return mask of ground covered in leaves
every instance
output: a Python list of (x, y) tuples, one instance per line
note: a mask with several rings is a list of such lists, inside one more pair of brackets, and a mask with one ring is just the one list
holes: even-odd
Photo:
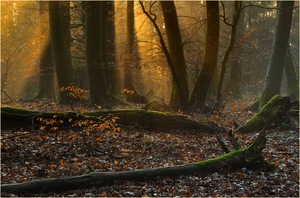
[[(100, 171), (105, 172), (169, 166), (190, 163), (215, 157), (224, 154), (217, 140), (213, 135), (189, 130), (163, 131), (147, 131), (140, 129), (131, 129), (113, 130), (109, 127), (98, 130), (85, 130), (78, 128), (47, 130), (16, 131), (6, 130), (1, 131), (1, 184), (25, 182), (36, 179), (72, 176), (84, 174), (90, 171)], [(159, 178), (142, 182), (120, 181), (108, 186), (87, 188), (62, 192), (45, 192), (41, 194), (24, 194), (20, 196), (95, 196), (99, 197), (108, 196), (229, 196), (281, 196), (298, 197), (299, 193), (299, 135), (297, 130), (284, 130), (276, 128), (267, 131), (267, 144), (263, 154), (267, 161), (274, 163), (277, 168), (271, 171), (265, 170), (251, 170), (244, 168), (237, 170), (221, 170), (212, 174), (191, 176), (184, 176), (173, 178)], [(192, 120), (214, 122), (230, 130), (237, 124), (242, 124), (255, 113), (244, 110), (248, 104), (236, 101), (227, 104), (223, 111), (215, 111), (205, 115), (195, 111), (191, 113), (185, 112)], [(57, 111), (69, 110), (67, 106), (58, 105), (50, 101), (40, 101), (35, 103), (31, 102), (14, 103), (13, 106), (42, 111)], [(234, 134), (243, 147), (250, 145), (258, 135), (256, 132), (251, 134)], [(225, 143), (232, 149), (226, 134), (220, 134)], [(92, 110), (78, 105), (75, 110), (82, 111)], [(17, 196), (13, 194), (5, 194), (2, 196)]]

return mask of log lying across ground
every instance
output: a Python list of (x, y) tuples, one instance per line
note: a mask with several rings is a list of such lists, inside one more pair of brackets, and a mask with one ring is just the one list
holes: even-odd
[(171, 177), (183, 175), (202, 174), (210, 173), (227, 169), (247, 167), (252, 168), (261, 168), (270, 169), (274, 167), (263, 160), (265, 158), (261, 155), (261, 151), (265, 148), (266, 139), (265, 132), (261, 132), (255, 142), (247, 148), (233, 151), (227, 154), (211, 159), (190, 164), (181, 165), (170, 167), (163, 167), (147, 169), (140, 169), (128, 171), (116, 172), (92, 172), (84, 175), (62, 178), (58, 178), (35, 180), (26, 183), (8, 184), (1, 185), (1, 189), (2, 193), (30, 193), (44, 191), (63, 191), (71, 189), (77, 189), (85, 187), (108, 185), (117, 180), (138, 180), (153, 179), (166, 176)]
[(169, 130), (172, 129), (194, 129), (203, 132), (213, 133), (217, 131), (224, 131), (224, 129), (213, 123), (198, 122), (188, 119), (187, 116), (180, 114), (174, 114), (155, 111), (147, 111), (142, 109), (128, 110), (127, 109), (121, 110), (105, 110), (94, 112), (86, 112), (81, 114), (73, 112), (64, 112), (60, 113), (44, 112), (33, 111), (11, 107), (1, 107), (2, 128), (23, 128), (35, 126), (35, 127), (42, 123), (37, 122), (41, 118), (46, 119), (50, 119), (54, 117), (58, 120), (62, 120), (61, 125), (67, 125), (68, 121), (71, 117), (73, 121), (74, 120), (93, 120), (97, 122), (103, 122), (103, 118), (112, 115), (118, 118), (116, 121), (116, 124), (127, 126), (139, 127), (145, 129)]
[(262, 108), (258, 113), (258, 114), (253, 117), (242, 126), (237, 129), (236, 132), (246, 133), (258, 131), (262, 130), (265, 126), (274, 127), (284, 127), (284, 126), (295, 129), (299, 128), (299, 101), (290, 101), (290, 97), (284, 97), (276, 95), (265, 105)]

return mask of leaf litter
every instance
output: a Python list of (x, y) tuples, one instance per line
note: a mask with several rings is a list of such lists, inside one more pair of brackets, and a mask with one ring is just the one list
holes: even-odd
[[(144, 168), (163, 167), (196, 162), (224, 154), (215, 137), (210, 134), (202, 134), (198, 132), (188, 130), (152, 131), (147, 131), (136, 129), (111, 130), (107, 128), (100, 130), (86, 131), (79, 128), (71, 129), (39, 130), (25, 131), (21, 129), (17, 131), (1, 130), (1, 184), (26, 182), (36, 179), (81, 175), (91, 171), (112, 172)], [(267, 130), (267, 144), (263, 154), (267, 161), (274, 163), (277, 168), (271, 171), (253, 170), (245, 168), (233, 171), (221, 170), (212, 174), (191, 176), (189, 175), (172, 178), (166, 177), (143, 181), (116, 181), (111, 185), (99, 187), (93, 187), (62, 192), (45, 192), (38, 194), (22, 194), (21, 196), (61, 196), (78, 197), (84, 196), (91, 197), (119, 196), (142, 197), (183, 196), (195, 196), (199, 197), (214, 196), (280, 196), (298, 197), (299, 193), (299, 136), (298, 131), (277, 129)], [(192, 120), (213, 122), (230, 129), (234, 129), (234, 123), (242, 124), (255, 113), (243, 110), (248, 104), (236, 101), (228, 105), (220, 111), (215, 111), (209, 114), (202, 114), (196, 111), (187, 113)], [(60, 105), (48, 102), (28, 103), (24, 102), (12, 105), (34, 110), (47, 111), (68, 110), (67, 106)], [(254, 133), (251, 134), (234, 134), (244, 148), (254, 141), (258, 134)], [(233, 149), (228, 139), (223, 135), (224, 141), (230, 149)], [(83, 111), (91, 110), (84, 106), (76, 106)], [(2, 196), (20, 196), (13, 194), (2, 194)]]

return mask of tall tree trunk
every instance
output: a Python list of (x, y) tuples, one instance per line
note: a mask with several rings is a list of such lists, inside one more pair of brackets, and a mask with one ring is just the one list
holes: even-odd
[(103, 65), (103, 56), (102, 39), (103, 29), (101, 29), (102, 25), (102, 2), (92, 1), (86, 3), (86, 17), (85, 28), (86, 50), (86, 61), (89, 80), (90, 96), (90, 103), (105, 106), (109, 103), (109, 94), (107, 88), (106, 80), (105, 75), (105, 69)]
[(115, 75), (116, 69), (116, 61), (115, 57), (116, 52), (115, 43), (115, 16), (114, 5), (115, 5), (114, 1), (107, 1), (106, 4), (107, 13), (106, 24), (106, 49), (106, 59), (107, 71), (106, 69), (107, 77), (107, 84), (108, 88), (112, 93), (116, 93), (116, 90), (114, 85), (114, 81), (120, 79), (117, 79)]
[[(134, 40), (135, 36), (134, 31), (134, 1), (127, 1), (127, 45), (125, 61), (124, 76), (124, 91), (129, 89), (129, 92), (124, 92), (126, 95), (126, 99), (128, 102), (139, 103), (147, 103), (145, 96), (140, 96), (135, 87), (133, 79), (133, 73), (132, 69), (135, 68), (136, 64), (135, 59), (134, 61), (134, 46), (138, 48), (138, 45), (134, 45)], [(130, 91), (134, 91), (131, 94)], [(136, 56), (138, 53), (135, 54)]]
[(293, 100), (299, 98), (299, 82), (297, 78), (293, 63), (292, 56), (290, 49), (290, 47), (288, 47), (285, 63), (285, 71), (287, 82), (287, 88), (288, 94)]
[(219, 33), (219, 5), (218, 1), (206, 1), (207, 7), (206, 6), (207, 13), (207, 29), (206, 38), (205, 53), (203, 61), (203, 65), (200, 71), (190, 99), (190, 105), (204, 105), (209, 87), (212, 80), (215, 69), (216, 69), (218, 56)]
[[(57, 79), (59, 88), (69, 86), (72, 82), (72, 78), (70, 70), (71, 70), (69, 63), (72, 61), (68, 60), (69, 56), (67, 56), (68, 53), (65, 44), (64, 30), (61, 25), (62, 18), (61, 11), (60, 2), (58, 1), (50, 1), (49, 4), (49, 21), (50, 25), (51, 43), (52, 45), (53, 53), (55, 64)], [(67, 95), (62, 93), (58, 95), (58, 102), (63, 103), (67, 101)]]
[(222, 88), (225, 74), (228, 60), (232, 51), (234, 47), (235, 40), (236, 34), (236, 30), (238, 22), (240, 18), (240, 15), (242, 7), (242, 2), (240, 1), (235, 1), (234, 4), (234, 8), (235, 12), (233, 16), (233, 20), (231, 28), (231, 36), (229, 45), (221, 62), (221, 70), (219, 79), (218, 83), (217, 92), (217, 101), (218, 105), (220, 105), (222, 101), (221, 102), (222, 92)]
[(127, 1), (127, 46), (125, 59), (124, 78), (124, 89), (127, 89), (135, 92), (136, 94), (136, 91), (134, 87), (132, 74), (133, 56), (133, 52), (134, 32), (134, 1), (130, 0), (131, 1)]
[(71, 55), (71, 28), (70, 23), (71, 19), (70, 8), (70, 1), (64, 1), (60, 3), (61, 13), (60, 11), (61, 25), (63, 36), (63, 44), (65, 49), (66, 63), (68, 68), (69, 68), (68, 70), (71, 75), (71, 81), (73, 82), (72, 77), (73, 79), (73, 71)]
[(264, 86), (262, 94), (260, 98), (259, 109), (263, 106), (275, 95), (280, 94), (281, 90), (280, 91), (284, 67), (284, 65), (288, 44), (291, 26), (293, 9), (294, 1), (278, 1), (278, 9), (276, 31), (275, 36), (273, 41), (272, 52), (267, 72), (265, 79)]
[(242, 81), (242, 62), (241, 55), (243, 51), (243, 36), (244, 30), (245, 24), (244, 26), (245, 20), (245, 12), (241, 10), (240, 17), (240, 22), (238, 25), (236, 36), (236, 46), (233, 50), (232, 55), (232, 61), (230, 67), (230, 74), (229, 81), (226, 88), (226, 92), (234, 98), (240, 98), (241, 96), (240, 88)]
[(178, 79), (177, 84), (173, 75), (172, 90), (170, 104), (171, 107), (183, 107), (187, 105), (189, 97), (188, 82), (188, 78), (182, 42), (180, 31), (177, 14), (175, 5), (173, 1), (162, 1), (160, 2), (164, 18), (168, 42), (168, 47), (171, 58), (174, 65), (175, 72)]

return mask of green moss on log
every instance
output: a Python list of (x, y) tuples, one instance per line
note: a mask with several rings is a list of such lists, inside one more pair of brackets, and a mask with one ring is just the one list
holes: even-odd
[(220, 163), (223, 163), (221, 162), (229, 159), (232, 160), (232, 158), (236, 157), (234, 156), (239, 156), (243, 154), (244, 154), (245, 151), (242, 149), (238, 150), (235, 150), (231, 152), (215, 158), (202, 161), (197, 162), (193, 163), (200, 166), (208, 166)]
[(187, 116), (180, 114), (175, 114), (166, 112), (152, 111), (147, 111), (142, 109), (134, 110), (122, 109), (124, 110), (106, 110), (94, 112), (87, 112), (83, 115), (102, 116), (107, 116), (111, 114), (119, 118), (116, 123), (128, 126), (134, 126), (141, 127), (147, 129), (161, 129), (165, 130), (172, 129), (192, 129), (199, 130), (203, 132), (208, 132), (223, 131), (223, 129), (217, 125), (212, 123), (196, 122), (192, 120), (187, 119)]
[(280, 124), (275, 122), (280, 122), (281, 117), (285, 115), (291, 107), (291, 105), (290, 101), (288, 97), (282, 97), (279, 95), (277, 95), (270, 99), (270, 100), (267, 104), (262, 107), (258, 114), (253, 117), (242, 126), (235, 131), (245, 133), (258, 131), (264, 128), (267, 125), (278, 124)]
[(19, 114), (27, 115), (30, 114), (35, 114), (40, 112), (25, 109), (19, 108), (8, 106), (3, 106), (5, 107), (1, 107), (1, 113), (4, 112)]
[[(224, 131), (224, 129), (215, 124), (211, 123), (198, 122), (191, 120), (187, 119), (187, 116), (180, 114), (176, 114), (154, 111), (148, 111), (140, 109), (136, 110), (125, 109), (121, 110), (106, 110), (94, 112), (87, 112), (80, 114), (73, 112), (64, 112), (60, 113), (52, 112), (42, 112), (32, 111), (10, 107), (2, 107), (1, 110), (2, 116), (2, 120), (5, 124), (4, 126), (9, 128), (10, 127), (14, 128), (18, 127), (20, 128), (29, 127), (40, 124), (34, 119), (38, 117), (45, 118), (51, 118), (56, 114), (61, 120), (67, 121), (69, 117), (73, 119), (80, 120), (89, 120), (102, 121), (101, 117), (113, 116), (118, 117), (116, 124), (126, 126), (135, 127), (139, 127), (145, 129), (167, 130), (174, 129), (194, 129), (203, 132), (213, 133), (217, 131)], [(69, 127), (68, 125), (65, 126)]]

